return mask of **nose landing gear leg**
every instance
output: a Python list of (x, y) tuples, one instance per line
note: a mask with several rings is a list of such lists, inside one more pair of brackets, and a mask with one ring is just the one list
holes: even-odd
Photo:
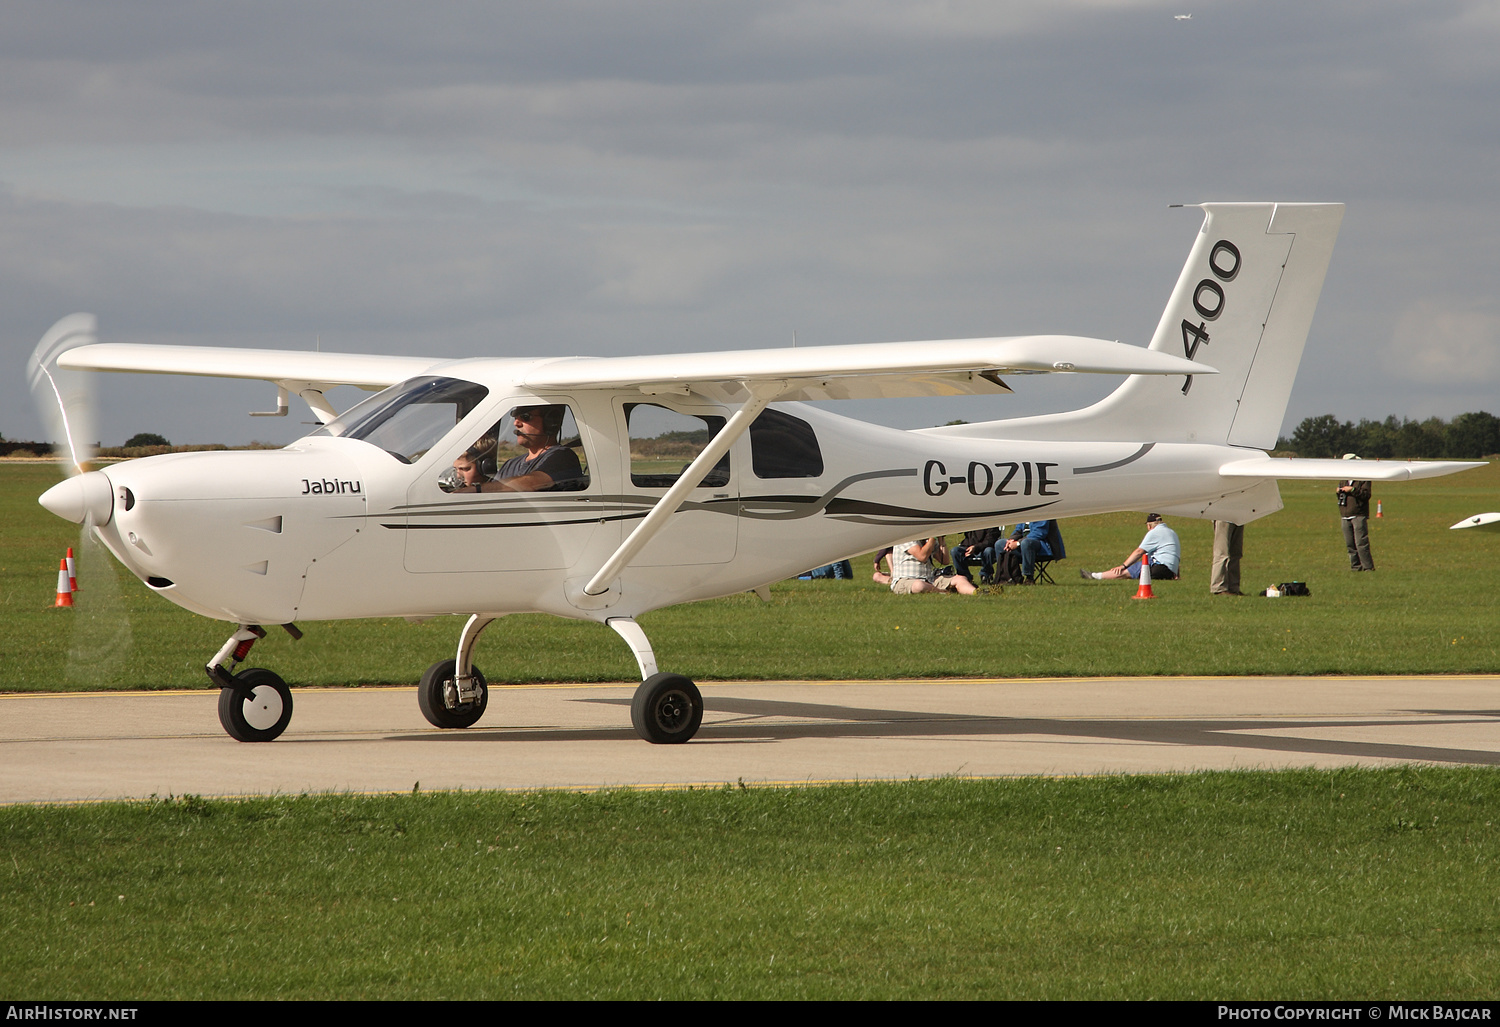
[[(205, 668), (210, 680), (221, 687), (218, 709), (221, 725), (232, 738), (244, 742), (271, 741), (283, 733), (290, 721), (294, 709), (291, 691), (284, 681), (272, 671), (258, 668), (232, 673), (234, 667), (244, 660), (254, 643), (267, 634), (260, 625), (240, 626)], [(301, 634), (288, 625), (288, 631), (297, 637)]]

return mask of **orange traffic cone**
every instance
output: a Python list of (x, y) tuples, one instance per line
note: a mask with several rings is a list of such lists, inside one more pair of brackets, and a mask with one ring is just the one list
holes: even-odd
[(1150, 574), (1150, 556), (1144, 556), (1142, 560), (1138, 591), (1133, 598), (1138, 599), (1155, 599), (1152, 589)]
[(67, 562), (64, 558), (60, 563), (58, 575), (57, 592), (55, 603), (55, 607), (74, 607), (74, 602), (68, 573)]
[(70, 546), (67, 551), (66, 562), (70, 588), (72, 592), (76, 593), (79, 589), (76, 574), (76, 567), (73, 549)]
[(1377, 501), (1377, 505), (1376, 518), (1383, 518), (1382, 504), (1381, 501)]

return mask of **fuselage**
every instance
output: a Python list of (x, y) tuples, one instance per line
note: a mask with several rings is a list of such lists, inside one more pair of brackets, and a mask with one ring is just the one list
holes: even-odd
[[(591, 620), (631, 616), (674, 603), (737, 593), (839, 559), (903, 540), (1024, 520), (1208, 504), (1231, 491), (1217, 469), (1247, 451), (1224, 446), (1139, 442), (1058, 442), (962, 437), (878, 427), (801, 404), (777, 404), (776, 429), (747, 433), (604, 594), (588, 596), (582, 587), (666, 491), (673, 474), (642, 474), (630, 451), (632, 409), (642, 406), (714, 427), (733, 410), (698, 397), (599, 390), (544, 396), (514, 386), (505, 363), (476, 361), (453, 368), (451, 381), (475, 384), (482, 395), (418, 452), (386, 451), (377, 435), (360, 438), (318, 432), (281, 450), (179, 454), (129, 461), (92, 474), (107, 478), (110, 509), (93, 511), (98, 535), (128, 568), (163, 596), (199, 614), (240, 623), (283, 623), (297, 620), (535, 611)], [(587, 474), (567, 491), (452, 493), (443, 488), (455, 459), (522, 402), (565, 406), (578, 425), (572, 444)]]

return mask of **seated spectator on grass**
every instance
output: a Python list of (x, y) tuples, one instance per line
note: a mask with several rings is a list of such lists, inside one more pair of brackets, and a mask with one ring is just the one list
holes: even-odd
[(977, 565), (981, 568), (980, 580), (981, 584), (990, 584), (994, 579), (996, 550), (1003, 527), (998, 526), (965, 533), (963, 540), (952, 547), (950, 553), (955, 572), (967, 580), (973, 581), (968, 567)]
[(890, 574), (882, 570), (881, 563), (883, 559), (888, 559), (892, 557), (893, 547), (886, 547), (874, 553), (872, 580), (878, 583), (888, 585), (892, 582)]
[(1123, 564), (1103, 572), (1091, 572), (1080, 569), (1080, 577), (1100, 580), (1139, 579), (1142, 567), (1150, 560), (1150, 581), (1172, 580), (1178, 578), (1180, 566), (1180, 541), (1177, 534), (1163, 523), (1160, 514), (1152, 513), (1147, 516), (1148, 531), (1141, 542)]
[(939, 576), (934, 567), (934, 561), (946, 562), (947, 553), (941, 537), (915, 540), (895, 546), (892, 557), (891, 590), (898, 594), (914, 594), (926, 592), (955, 592), (963, 594), (974, 594), (976, 589), (972, 582), (960, 576)]
[(1053, 554), (1051, 546), (1047, 539), (1052, 524), (1050, 520), (1019, 523), (997, 556), (1000, 564), (999, 573), (1002, 579), (1025, 585), (1035, 584), (1035, 570), (1038, 559), (1050, 558)]

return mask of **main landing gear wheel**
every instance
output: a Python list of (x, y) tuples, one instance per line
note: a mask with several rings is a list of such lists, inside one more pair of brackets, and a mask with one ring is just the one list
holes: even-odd
[(430, 724), (440, 728), (468, 728), (481, 718), (486, 709), (488, 692), (485, 678), (476, 666), (470, 670), (479, 688), (478, 697), (471, 702), (459, 703), (455, 678), (456, 660), (450, 659), (433, 664), (425, 671), (418, 686), (418, 700), (421, 711)]
[(685, 743), (695, 735), (701, 724), (704, 710), (701, 694), (693, 681), (679, 674), (657, 673), (643, 681), (635, 693), (631, 705), (632, 724), (641, 738), (656, 744)]
[(293, 711), (292, 691), (279, 676), (271, 671), (257, 668), (245, 670), (233, 676), (233, 686), (221, 688), (218, 706), (219, 718), (224, 729), (232, 738), (242, 742), (268, 742), (280, 736), (289, 724)]

